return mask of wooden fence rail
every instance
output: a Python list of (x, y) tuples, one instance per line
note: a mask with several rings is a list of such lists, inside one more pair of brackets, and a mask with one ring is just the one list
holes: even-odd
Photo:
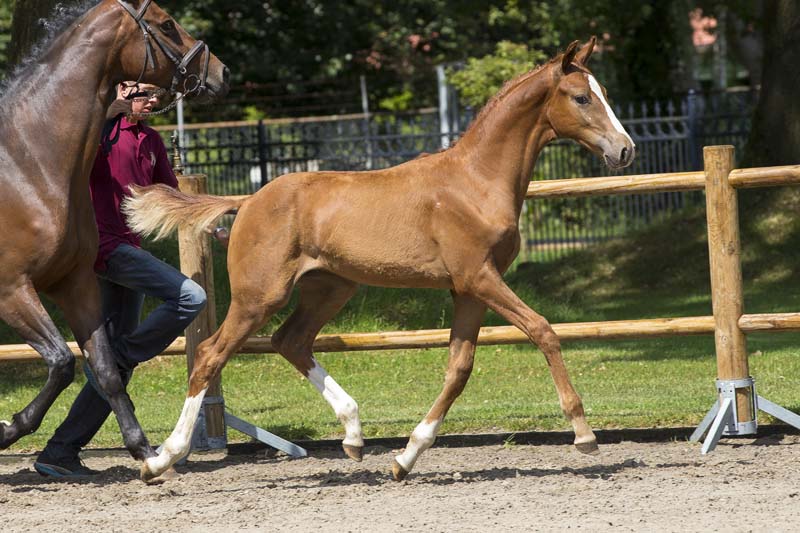
[[(697, 316), (692, 317), (668, 318), (553, 324), (554, 330), (564, 342), (577, 341), (652, 338), (674, 336), (709, 335), (714, 333), (714, 316)], [(339, 352), (447, 347), (449, 340), (449, 329), (362, 333), (351, 333), (319, 335), (314, 344), (314, 352)], [(800, 331), (800, 313), (744, 314), (737, 322), (744, 333), (771, 331)], [(497, 345), (524, 344), (529, 342), (526, 336), (514, 326), (481, 327), (477, 345)], [(38, 360), (42, 357), (27, 344), (0, 345), (0, 362), (17, 362)], [(269, 336), (250, 338), (239, 350), (239, 354), (276, 354)], [(163, 351), (162, 356), (186, 355), (186, 337), (180, 337)], [(71, 341), (68, 345), (77, 358), (83, 357), (76, 343)]]

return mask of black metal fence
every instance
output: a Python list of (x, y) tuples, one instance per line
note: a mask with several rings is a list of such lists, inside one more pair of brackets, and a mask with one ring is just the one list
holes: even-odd
[[(192, 125), (185, 127), (182, 147), (185, 172), (208, 174), (210, 193), (219, 195), (250, 194), (278, 176), (295, 171), (378, 169), (394, 165), (418, 156), (421, 152), (436, 152), (464, 131), (472, 117), (469, 111), (451, 113), (444, 135), (438, 109), (424, 109), (413, 113), (375, 114)], [(632, 104), (615, 111), (637, 145), (637, 158), (632, 166), (624, 170), (624, 174), (637, 174), (699, 170), (702, 166), (702, 146), (714, 144), (734, 144), (739, 154), (748, 135), (755, 96), (750, 90), (709, 95), (689, 94), (675, 101)], [(700, 193), (677, 192), (626, 196), (527, 201), (520, 224), (523, 240), (519, 260), (550, 260), (591, 243), (623, 235), (633, 228), (640, 228), (662, 215), (701, 201)], [(600, 160), (576, 144), (568, 141), (558, 141), (544, 148), (535, 169), (532, 180), (608, 175), (608, 171)], [(172, 127), (161, 127), (165, 137), (172, 133)]]

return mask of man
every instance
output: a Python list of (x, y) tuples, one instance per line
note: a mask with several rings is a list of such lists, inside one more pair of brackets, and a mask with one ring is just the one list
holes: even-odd
[[(90, 180), (91, 193), (99, 234), (99, 250), (95, 265), (100, 285), (106, 328), (123, 380), (127, 384), (135, 367), (161, 353), (190, 323), (206, 303), (206, 294), (200, 286), (174, 268), (141, 249), (139, 236), (131, 231), (120, 208), (123, 199), (130, 195), (129, 186), (133, 184), (144, 186), (161, 183), (177, 188), (177, 180), (171, 168), (163, 142), (157, 132), (143, 123), (139, 118), (149, 113), (158, 101), (158, 87), (126, 82), (118, 86), (118, 98), (129, 101), (131, 113), (108, 128), (96, 157)], [(84, 466), (79, 457), (79, 452), (95, 435), (110, 413), (111, 409), (88, 366), (83, 364), (87, 382), (75, 400), (68, 414), (33, 465), (42, 476), (55, 477), (87, 476), (98, 473)], [(140, 323), (140, 316), (145, 294), (164, 302)], [(123, 107), (119, 99), (112, 108)]]

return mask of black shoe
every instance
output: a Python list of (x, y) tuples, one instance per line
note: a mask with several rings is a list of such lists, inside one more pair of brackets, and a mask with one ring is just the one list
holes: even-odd
[(79, 458), (55, 461), (41, 456), (34, 464), (34, 469), (41, 475), (45, 477), (60, 478), (87, 477), (99, 474), (99, 472), (86, 467)]

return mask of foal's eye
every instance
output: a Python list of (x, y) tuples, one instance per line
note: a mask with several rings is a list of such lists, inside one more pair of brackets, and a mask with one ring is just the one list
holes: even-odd
[(171, 33), (175, 31), (176, 30), (176, 26), (173, 20), (167, 20), (160, 25), (163, 32), (167, 33)]
[(574, 99), (579, 105), (585, 105), (589, 103), (589, 98), (583, 95), (578, 95), (580, 96), (575, 96)]

